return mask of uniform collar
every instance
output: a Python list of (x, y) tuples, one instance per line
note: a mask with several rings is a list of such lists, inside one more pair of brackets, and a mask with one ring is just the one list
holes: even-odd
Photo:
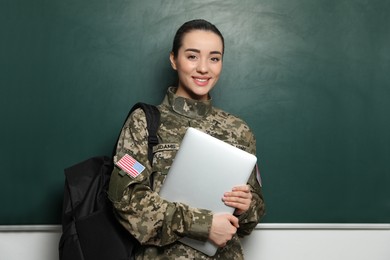
[(177, 89), (176, 87), (169, 87), (167, 93), (166, 100), (174, 111), (179, 114), (191, 118), (202, 118), (206, 116), (211, 112), (212, 108), (212, 102), (211, 98), (206, 101), (201, 101), (180, 97), (175, 94)]

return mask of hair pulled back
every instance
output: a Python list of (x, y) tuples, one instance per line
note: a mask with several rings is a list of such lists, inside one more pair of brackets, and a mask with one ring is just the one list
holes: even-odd
[(177, 31), (173, 41), (172, 52), (175, 58), (178, 54), (178, 51), (182, 45), (182, 42), (185, 34), (190, 32), (194, 30), (197, 30), (210, 31), (216, 34), (221, 38), (222, 42), (222, 53), (224, 53), (224, 40), (223, 36), (216, 26), (209, 22), (203, 19), (196, 19), (184, 23)]

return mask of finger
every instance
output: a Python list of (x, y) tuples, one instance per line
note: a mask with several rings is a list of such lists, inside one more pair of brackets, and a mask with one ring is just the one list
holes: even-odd
[(231, 224), (237, 228), (239, 228), (239, 223), (238, 218), (234, 217), (236, 216), (230, 215), (229, 215), (228, 219), (231, 223)]
[(238, 191), (240, 192), (228, 192), (224, 193), (224, 197), (223, 198), (224, 200), (233, 201), (237, 201), (243, 199), (247, 199), (251, 200), (252, 198), (252, 194), (250, 191), (249, 193)]
[(238, 185), (240, 186), (236, 186), (232, 188), (232, 191), (237, 191), (250, 192), (250, 189), (249, 185)]
[(230, 207), (234, 208), (240, 211), (244, 211), (244, 212), (248, 210), (250, 206), (249, 204), (232, 203), (231, 203), (226, 203), (224, 204)]
[(228, 203), (241, 204), (246, 204), (250, 203), (251, 200), (248, 198), (243, 198), (232, 196), (234, 197), (227, 196), (229, 197), (225, 197), (222, 199), (224, 203)]

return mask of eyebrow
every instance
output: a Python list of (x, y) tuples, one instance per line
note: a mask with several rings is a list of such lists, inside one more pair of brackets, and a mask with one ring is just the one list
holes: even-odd
[[(200, 53), (200, 50), (192, 48), (189, 48), (184, 51), (187, 52), (189, 51), (192, 52)], [(211, 51), (210, 54), (217, 54), (221, 55), (223, 54), (219, 51)]]

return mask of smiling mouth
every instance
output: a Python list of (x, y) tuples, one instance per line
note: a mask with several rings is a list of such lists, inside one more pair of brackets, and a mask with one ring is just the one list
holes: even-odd
[(211, 78), (203, 78), (193, 77), (194, 81), (201, 83), (203, 83), (203, 84), (208, 82), (210, 79)]
[(193, 77), (193, 79), (196, 85), (200, 86), (201, 87), (207, 86), (209, 83), (210, 78), (201, 78)]
[(201, 82), (205, 82), (209, 80), (207, 79), (203, 79), (195, 78), (195, 80)]

